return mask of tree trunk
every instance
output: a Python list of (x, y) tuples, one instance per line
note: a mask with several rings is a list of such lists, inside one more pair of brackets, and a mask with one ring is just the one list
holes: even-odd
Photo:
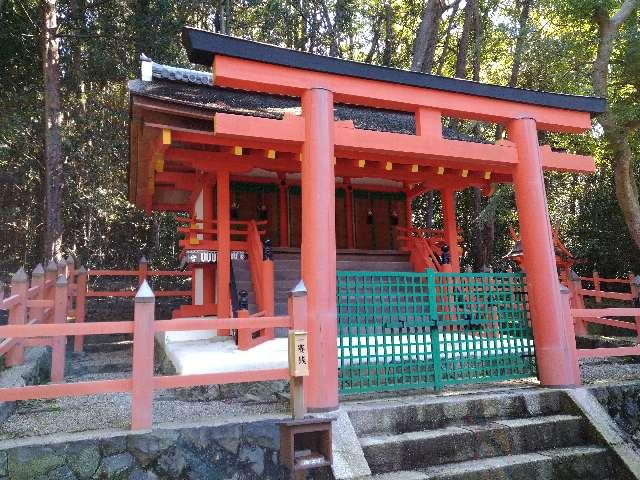
[(56, 0), (44, 0), (43, 59), (44, 93), (45, 151), (45, 208), (46, 216), (45, 257), (61, 258), (62, 235), (63, 231), (61, 212), (62, 207), (63, 171), (61, 145), (60, 79), (59, 48), (57, 33), (57, 9)]
[(384, 8), (385, 39), (384, 43), (384, 47), (382, 57), (382, 65), (387, 66), (391, 65), (394, 44), (393, 27), (393, 11), (391, 5), (387, 4)]
[(475, 14), (478, 8), (477, 0), (467, 0), (464, 12), (464, 18), (463, 29), (458, 44), (458, 50), (456, 62), (455, 73), (455, 77), (466, 79), (467, 75), (468, 54), (470, 34), (475, 22)]
[[(630, 234), (637, 247), (640, 248), (640, 202), (638, 196), (638, 189), (632, 168), (632, 159), (633, 155), (629, 141), (629, 128), (618, 124), (615, 116), (608, 104), (607, 110), (599, 119), (604, 131), (608, 143), (613, 153), (614, 178), (617, 198)], [(612, 49), (619, 27), (633, 12), (638, 6), (640, 0), (625, 0), (623, 4), (613, 17), (609, 17), (608, 12), (603, 9), (596, 12), (594, 18), (599, 28), (599, 39), (598, 52), (593, 66), (592, 83), (595, 94), (606, 98), (608, 93), (608, 73)]]
[(441, 53), (436, 71), (436, 75), (441, 75), (446, 59), (449, 50), (449, 46), (450, 42), (452, 29), (455, 24), (455, 19), (459, 8), (460, 0), (456, 0), (451, 7), (452, 7), (452, 11), (450, 15), (446, 30), (445, 37)]
[(442, 0), (429, 0), (426, 7), (415, 39), (411, 69), (413, 71), (418, 71), (426, 73), (431, 73), (433, 65), (436, 45), (437, 43), (437, 34), (444, 7)]

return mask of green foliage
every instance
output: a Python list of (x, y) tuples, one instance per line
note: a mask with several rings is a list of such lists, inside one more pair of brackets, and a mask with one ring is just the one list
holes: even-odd
[[(127, 80), (139, 77), (139, 56), (142, 51), (158, 62), (189, 66), (179, 39), (184, 24), (214, 30), (222, 15), (229, 19), (231, 34), (326, 55), (338, 46), (337, 54), (345, 58), (402, 68), (410, 67), (415, 37), (426, 0), (235, 0), (229, 13), (218, 11), (226, 2), (195, 0), (62, 0), (58, 1), (61, 57), (64, 173), (64, 249), (89, 267), (122, 267), (134, 265), (143, 253), (159, 268), (177, 265), (175, 224), (170, 214), (145, 215), (127, 202), (128, 124)], [(41, 6), (37, 0), (5, 0), (0, 3), (0, 191), (0, 281), (21, 264), (32, 266), (41, 260), (43, 221), (42, 203), (43, 167), (41, 39)], [(578, 268), (586, 272), (595, 266), (607, 276), (622, 275), (630, 269), (640, 272), (639, 254), (629, 237), (616, 202), (609, 151), (594, 122), (594, 136), (544, 135), (541, 140), (557, 148), (596, 156), (599, 171), (590, 177), (555, 173), (546, 177), (551, 219), (574, 254), (584, 260)], [(578, 94), (591, 94), (590, 77), (598, 40), (593, 15), (599, 11), (615, 12), (621, 0), (536, 0), (531, 8), (518, 87)], [(510, 79), (522, 1), (481, 0), (482, 31), (479, 39), (482, 81), (506, 85)], [(613, 111), (623, 124), (640, 121), (640, 33), (637, 13), (623, 25), (612, 55), (609, 99)], [(495, 268), (503, 267), (502, 256), (511, 248), (508, 226), (518, 227), (512, 189), (507, 186), (499, 188), (478, 219), (473, 213), (471, 193), (459, 194), (459, 220), (467, 239), (490, 216), (495, 217)], [(462, 29), (464, 2), (447, 1), (438, 36), (434, 69), (451, 76), (454, 72), (458, 42)], [(463, 131), (493, 142), (496, 126), (469, 122), (460, 124)], [(418, 223), (427, 223), (426, 202), (421, 197), (413, 203)], [(435, 194), (434, 222), (440, 223), (439, 200)], [(640, 139), (632, 135), (634, 153), (640, 151)], [(445, 44), (450, 18), (452, 28)]]

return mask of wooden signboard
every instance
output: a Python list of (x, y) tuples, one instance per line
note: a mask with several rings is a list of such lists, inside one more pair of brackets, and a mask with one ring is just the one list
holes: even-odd
[(309, 375), (308, 355), (307, 332), (301, 331), (290, 331), (288, 339), (289, 341), (288, 349), (289, 357), (289, 365), (290, 375), (293, 377), (303, 377)]
[[(216, 263), (217, 261), (218, 252), (215, 250), (187, 250), (184, 255), (184, 260), (188, 263), (197, 264)], [(231, 260), (245, 260), (248, 258), (248, 254), (243, 251), (231, 251)]]

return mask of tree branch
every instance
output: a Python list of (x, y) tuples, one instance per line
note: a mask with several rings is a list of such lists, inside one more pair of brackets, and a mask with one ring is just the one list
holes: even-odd
[(640, 0), (625, 0), (623, 4), (619, 10), (614, 15), (610, 20), (611, 26), (617, 29), (621, 23), (623, 23), (640, 4)]

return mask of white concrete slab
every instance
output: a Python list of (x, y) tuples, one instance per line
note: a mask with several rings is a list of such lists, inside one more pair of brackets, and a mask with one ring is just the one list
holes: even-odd
[(235, 372), (284, 368), (288, 368), (288, 342), (286, 338), (277, 338), (266, 342), (246, 351), (238, 350), (233, 339), (229, 337), (217, 337), (213, 339), (182, 342), (173, 342), (165, 343), (165, 352), (175, 367), (178, 374), (184, 375), (210, 373)]

